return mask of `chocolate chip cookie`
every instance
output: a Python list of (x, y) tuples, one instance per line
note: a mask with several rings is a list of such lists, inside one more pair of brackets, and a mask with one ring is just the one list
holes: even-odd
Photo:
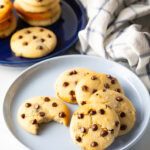
[(80, 148), (90, 150), (102, 150), (108, 147), (113, 142), (115, 138), (118, 134), (120, 127), (120, 122), (118, 116), (115, 111), (106, 105), (102, 104), (88, 104), (82, 106), (75, 111), (72, 117), (71, 122), (70, 128), (71, 136), (75, 144), (77, 144)]
[(53, 97), (46, 97), (42, 96), (40, 97), (34, 97), (27, 100), (20, 106), (17, 116), (19, 124), (28, 132), (32, 134), (37, 134), (38, 132), (39, 124), (52, 121), (53, 120), (59, 123), (64, 123), (62, 124), (67, 125), (69, 120), (70, 114), (69, 110), (66, 104), (65, 104), (59, 100)]
[(28, 27), (30, 28), (25, 28), (16, 32), (12, 37), (11, 40), (10, 45), (11, 43), (11, 48), (14, 53), (17, 57), (35, 58), (39, 58), (47, 55), (52, 52), (55, 48), (57, 43), (57, 39), (55, 34), (51, 31), (45, 28), (39, 27)]
[(109, 89), (119, 92), (117, 93), (122, 93), (122, 94), (124, 93), (123, 89), (120, 84), (118, 80), (114, 77), (111, 76), (111, 75), (99, 73), (95, 73), (91, 74), (90, 72), (90, 74), (86, 76), (81, 79), (80, 80), (77, 85), (76, 88), (75, 93), (76, 91), (76, 96), (78, 104), (81, 105), (87, 104), (89, 99), (91, 95), (95, 93), (96, 91), (104, 89)]
[(82, 77), (88, 74), (94, 72), (90, 70), (85, 68), (72, 68), (74, 69), (70, 69), (62, 73), (57, 79), (55, 86), (56, 92), (58, 97), (65, 101), (69, 103), (77, 103), (76, 99), (76, 95), (75, 90), (76, 86)]
[(115, 110), (119, 117), (120, 123), (120, 127), (119, 136), (127, 134), (133, 127), (135, 123), (136, 119), (136, 112), (134, 107), (131, 101), (126, 97), (124, 95), (114, 91), (110, 90), (100, 90), (91, 96), (90, 101), (92, 103), (94, 103), (99, 104), (99, 103), (108, 105), (109, 106)]

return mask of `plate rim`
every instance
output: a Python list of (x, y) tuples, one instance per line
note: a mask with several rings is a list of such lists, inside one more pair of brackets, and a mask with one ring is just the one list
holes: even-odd
[(83, 6), (79, 0), (74, 0), (79, 6), (79, 7), (81, 11), (82, 16), (81, 17), (82, 22), (81, 25), (80, 29), (79, 29), (77, 34), (73, 40), (64, 48), (58, 51), (53, 54), (50, 55), (52, 56), (47, 56), (35, 59), (31, 59), (31, 60), (25, 62), (19, 61), (15, 62), (17, 61), (12, 62), (8, 61), (0, 60), (0, 64), (13, 65), (25, 65), (32, 64), (48, 59), (55, 57), (65, 52), (70, 49), (72, 45), (73, 46), (78, 39), (79, 39), (78, 34), (86, 25), (86, 15), (84, 6)]
[[(147, 99), (150, 99), (150, 95), (147, 89), (144, 84), (136, 74), (124, 66), (118, 63), (111, 60), (106, 59), (101, 57), (96, 56), (80, 55), (74, 54), (76, 55), (69, 55), (59, 56), (47, 59), (39, 62), (29, 67), (20, 73), (19, 74), (11, 83), (6, 91), (2, 104), (2, 110), (4, 123), (6, 126), (9, 132), (17, 141), (19, 143), (26, 149), (30, 149), (25, 144), (16, 137), (9, 127), (6, 120), (5, 105), (6, 98), (9, 91), (13, 86), (18, 79), (27, 72), (35, 68), (36, 67), (41, 65), (50, 61), (56, 60), (69, 58), (73, 57), (74, 58), (79, 58), (77, 57), (83, 58), (87, 57), (92, 58), (101, 59), (108, 62), (109, 63), (113, 63), (111, 64), (117, 65), (122, 68), (126, 71), (130, 73), (140, 84), (141, 88), (145, 91), (145, 96), (146, 94)], [(146, 130), (148, 126), (148, 124), (150, 120), (150, 110), (149, 110), (146, 117), (144, 127), (143, 125), (142, 129), (135, 138), (122, 148), (119, 150), (126, 150), (130, 148), (136, 144), (143, 136), (144, 135)], [(150, 105), (150, 101), (146, 101), (149, 102)]]

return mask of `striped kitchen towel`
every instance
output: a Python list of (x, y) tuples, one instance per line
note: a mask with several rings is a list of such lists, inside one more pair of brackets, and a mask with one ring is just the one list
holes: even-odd
[(150, 35), (149, 31), (150, 23), (150, 0), (80, 0), (83, 4), (86, 9), (88, 20), (85, 30), (80, 31), (79, 36), (79, 43), (77, 44), (77, 48), (82, 54), (93, 55), (104, 57), (108, 59), (111, 59), (120, 63), (126, 66), (136, 73), (141, 79), (145, 84), (150, 91)]

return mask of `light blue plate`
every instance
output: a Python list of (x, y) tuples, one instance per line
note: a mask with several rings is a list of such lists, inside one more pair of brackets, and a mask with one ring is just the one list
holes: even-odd
[[(19, 141), (26, 147), (33, 150), (80, 150), (72, 141), (69, 132), (69, 127), (66, 127), (55, 122), (43, 125), (40, 130), (40, 134), (36, 136), (31, 135), (22, 129), (19, 125), (16, 118), (18, 108), (23, 102), (25, 100), (31, 97), (38, 96), (56, 96), (54, 88), (55, 81), (60, 74), (65, 70), (77, 67), (89, 68), (97, 72), (107, 73), (117, 77), (125, 91), (125, 95), (132, 101), (136, 109), (137, 114), (137, 118), (136, 123), (132, 131), (128, 134), (124, 136), (118, 137), (108, 150), (124, 150), (129, 148), (135, 144), (142, 136), (148, 124), (149, 119), (150, 115), (150, 100), (148, 92), (142, 83), (137, 76), (130, 71), (124, 67), (118, 64), (98, 57), (79, 55), (71, 55), (69, 56), (56, 57), (39, 63), (31, 67), (22, 73), (13, 83), (10, 87), (8, 91), (4, 100), (3, 110), (4, 114), (4, 118), (7, 126), (10, 131), (18, 141)], [(68, 104), (72, 114), (79, 106), (76, 105)]]

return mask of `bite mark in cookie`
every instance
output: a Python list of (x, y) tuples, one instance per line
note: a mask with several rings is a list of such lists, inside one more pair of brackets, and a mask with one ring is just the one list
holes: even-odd
[(52, 120), (56, 121), (65, 125), (67, 125), (69, 120), (70, 114), (69, 110), (66, 104), (55, 98), (51, 97), (35, 97), (25, 101), (20, 107), (18, 111), (18, 121), (21, 126), (28, 132), (32, 134), (37, 134), (38, 132), (39, 124), (47, 122), (49, 122)]

